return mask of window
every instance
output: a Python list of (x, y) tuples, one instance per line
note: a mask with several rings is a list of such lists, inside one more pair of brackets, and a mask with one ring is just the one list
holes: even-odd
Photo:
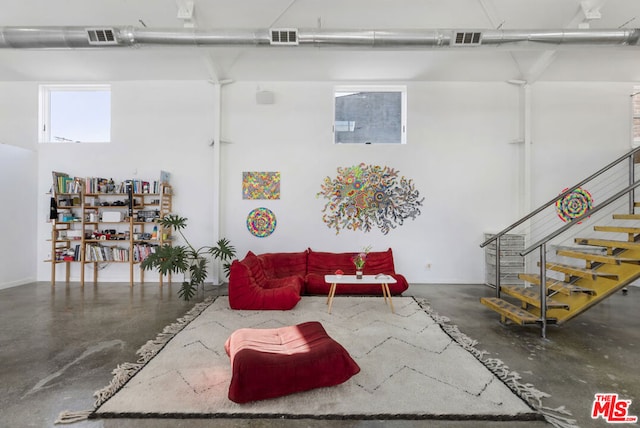
[(640, 146), (640, 87), (634, 87), (634, 94), (631, 95), (632, 123), (632, 139), (631, 143), (633, 148)]
[(334, 89), (334, 143), (339, 144), (347, 143), (370, 144), (406, 144), (406, 86), (339, 86)]
[(40, 94), (39, 141), (43, 143), (55, 143), (66, 142), (83, 143), (110, 142), (111, 114), (111, 90), (110, 85), (40, 85)]

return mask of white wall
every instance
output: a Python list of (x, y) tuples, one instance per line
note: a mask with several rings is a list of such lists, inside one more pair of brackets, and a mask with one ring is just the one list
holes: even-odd
[(29, 282), (35, 279), (37, 237), (36, 201), (37, 197), (37, 157), (36, 152), (37, 118), (37, 85), (21, 82), (1, 82), (0, 87), (0, 199), (2, 206), (0, 213), (0, 235), (3, 243), (0, 247), (0, 289)]
[[(235, 83), (222, 87), (221, 132), (222, 146), (208, 146), (216, 134), (217, 101), (216, 89), (206, 82), (113, 82), (113, 143), (37, 145), (37, 83), (0, 83), (0, 141), (38, 150), (37, 162), (26, 160), (27, 166), (3, 178), (3, 183), (19, 175), (32, 194), (36, 227), (25, 227), (13, 241), (19, 252), (2, 246), (2, 261), (12, 279), (0, 279), (0, 285), (34, 276), (30, 267), (17, 268), (24, 262), (37, 264), (37, 280), (49, 281), (50, 265), (42, 261), (50, 254), (47, 192), (50, 186), (52, 169), (79, 176), (155, 179), (161, 169), (170, 171), (175, 189), (174, 211), (189, 217), (188, 235), (196, 245), (213, 244), (219, 220), (221, 236), (231, 239), (242, 258), (245, 252), (298, 251), (308, 248), (330, 251), (356, 251), (369, 244), (377, 251), (392, 247), (395, 253), (397, 269), (415, 283), (480, 283), (484, 281), (484, 252), (479, 246), (485, 231), (496, 231), (518, 219), (523, 181), (521, 175), (523, 146), (510, 143), (519, 137), (519, 88), (503, 83), (409, 83), (408, 144), (403, 146), (332, 145), (332, 82), (255, 82)], [(532, 162), (534, 207), (629, 150), (629, 94), (633, 92), (632, 83), (565, 83), (532, 84)], [(392, 167), (413, 181), (425, 200), (419, 217), (384, 235), (380, 232), (344, 231), (337, 235), (322, 222), (323, 199), (315, 197), (325, 176), (335, 177), (337, 167), (348, 167), (362, 162)], [(274, 201), (242, 201), (242, 171), (265, 171), (282, 172), (281, 200)], [(245, 227), (247, 213), (260, 205), (273, 209), (279, 222), (274, 234), (266, 238), (254, 238)], [(112, 265), (100, 272), (100, 280), (128, 281), (128, 267)], [(216, 175), (214, 155), (221, 148), (220, 220), (216, 217), (214, 187)], [(276, 92), (274, 105), (258, 105), (254, 99), (257, 87)], [(1, 231), (5, 237), (16, 222), (1, 221)], [(5, 200), (17, 196), (3, 184), (0, 196)], [(78, 269), (75, 265), (71, 279), (77, 279)], [(23, 257), (28, 252), (37, 252), (36, 257)]]
[[(484, 253), (479, 247), (484, 231), (497, 229), (513, 219), (518, 208), (512, 203), (517, 191), (517, 167), (520, 148), (508, 143), (517, 137), (518, 89), (503, 83), (478, 84), (470, 83), (412, 83), (408, 85), (408, 143), (403, 146), (365, 145), (333, 145), (332, 140), (332, 84), (317, 82), (291, 83), (259, 83), (260, 88), (274, 91), (276, 102), (272, 105), (258, 105), (255, 100), (256, 82), (231, 84), (223, 89), (222, 137), (231, 143), (223, 147), (223, 232), (237, 247), (241, 256), (246, 252), (299, 251), (309, 247), (315, 250), (356, 252), (366, 245), (373, 245), (374, 250), (394, 249), (397, 270), (414, 282), (482, 282), (484, 275)], [(342, 231), (337, 235), (322, 222), (322, 209), (326, 200), (315, 197), (325, 176), (335, 177), (338, 168), (356, 165), (362, 162), (395, 168), (403, 175), (414, 180), (416, 187), (425, 199), (421, 216), (384, 235), (380, 232)], [(281, 199), (274, 201), (241, 200), (242, 171), (281, 171)], [(269, 207), (276, 215), (278, 223), (275, 233), (265, 238), (252, 237), (245, 225), (247, 214), (258, 206)]]
[(532, 96), (532, 146), (533, 206), (535, 207), (546, 202), (566, 188), (575, 184), (616, 159), (631, 149), (631, 119), (630, 96), (634, 91), (633, 83), (588, 83), (566, 82), (546, 82), (534, 84)]
[[(193, 245), (213, 244), (213, 205), (212, 186), (214, 174), (214, 151), (209, 145), (214, 135), (214, 115), (217, 109), (214, 87), (206, 82), (175, 82), (165, 81), (137, 82), (116, 82), (112, 84), (112, 142), (108, 144), (41, 144), (39, 148), (39, 192), (42, 196), (51, 186), (51, 170), (62, 171), (78, 177), (95, 176), (112, 178), (116, 181), (132, 178), (151, 180), (158, 179), (161, 170), (169, 171), (174, 189), (173, 211), (189, 218), (186, 233)], [(99, 274), (100, 281), (129, 281), (128, 265), (109, 264)], [(46, 240), (50, 233), (50, 225), (42, 220), (39, 224), (38, 247), (39, 260), (44, 260), (51, 250)], [(50, 264), (40, 263), (38, 267), (38, 280), (50, 280)], [(39, 201), (39, 218), (44, 219), (49, 208), (43, 196)], [(73, 263), (72, 280), (77, 280), (79, 273), (79, 265)], [(146, 272), (145, 280), (153, 281), (158, 276), (151, 272)], [(92, 271), (88, 269), (86, 279), (92, 278)], [(59, 275), (63, 274), (63, 265), (59, 265)], [(137, 268), (134, 280), (138, 280)]]
[(0, 211), (0, 233), (2, 240), (0, 247), (0, 289), (15, 286), (34, 281), (35, 277), (37, 240), (36, 235), (36, 187), (37, 182), (36, 153), (31, 150), (6, 144), (0, 144), (0, 200), (2, 204)]
[(33, 150), (37, 150), (38, 110), (38, 85), (30, 82), (0, 82), (0, 143), (2, 143)]

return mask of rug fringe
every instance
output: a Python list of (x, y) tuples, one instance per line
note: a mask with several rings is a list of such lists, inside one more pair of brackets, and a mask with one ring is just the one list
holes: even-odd
[(553, 409), (549, 410), (544, 408), (538, 409), (543, 415), (547, 422), (558, 428), (574, 428), (578, 427), (576, 424), (577, 420), (563, 417), (553, 412)]
[(59, 415), (54, 424), (69, 424), (88, 419), (97, 409), (121, 388), (139, 371), (178, 333), (182, 330), (216, 300), (217, 297), (209, 297), (202, 302), (198, 303), (183, 316), (179, 318), (173, 323), (165, 327), (162, 332), (157, 335), (155, 339), (150, 340), (135, 352), (139, 357), (136, 363), (124, 363), (119, 365), (112, 371), (113, 377), (108, 385), (94, 393), (95, 399), (93, 410), (77, 411), (63, 411)]
[(159, 352), (175, 335), (181, 331), (215, 301), (215, 297), (209, 297), (202, 302), (197, 304), (182, 317), (178, 318), (175, 322), (165, 327), (162, 332), (157, 335), (155, 339), (147, 341), (136, 353), (139, 357), (136, 363), (125, 363), (119, 366), (112, 372), (114, 375), (109, 385), (94, 393), (96, 400), (94, 404), (95, 408), (94, 410), (98, 408), (121, 388)]
[(571, 416), (571, 413), (562, 406), (555, 409), (543, 406), (542, 400), (550, 395), (537, 389), (530, 383), (520, 383), (521, 377), (516, 371), (511, 371), (507, 365), (502, 361), (498, 359), (485, 357), (489, 352), (475, 348), (478, 342), (472, 339), (460, 331), (456, 325), (450, 324), (451, 319), (440, 315), (433, 311), (426, 299), (416, 299), (415, 300), (422, 309), (432, 317), (437, 324), (455, 341), (464, 349), (472, 354), (492, 372), (497, 376), (511, 389), (531, 406), (542, 414), (547, 422), (558, 428), (579, 428), (576, 420), (561, 415), (566, 415)]
[(87, 411), (64, 411), (60, 413), (54, 424), (58, 425), (59, 424), (70, 424), (82, 421), (87, 420), (90, 415), (93, 411), (89, 410)]

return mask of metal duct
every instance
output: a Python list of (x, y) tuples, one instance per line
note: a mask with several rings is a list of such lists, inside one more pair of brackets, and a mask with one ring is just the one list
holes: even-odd
[[(456, 43), (456, 36), (460, 33), (478, 33), (479, 42), (467, 45), (474, 47), (486, 46), (501, 47), (512, 46), (545, 49), (555, 46), (640, 46), (640, 29), (593, 30), (589, 29), (563, 30), (462, 30), (447, 29), (407, 30), (325, 30), (299, 29), (298, 34), (298, 46), (327, 47), (416, 48), (445, 48), (465, 45)], [(75, 26), (71, 27), (0, 27), (0, 48), (19, 49), (74, 49), (78, 48), (152, 46), (271, 46), (270, 29), (246, 30), (157, 29), (126, 27), (104, 27), (104, 31), (112, 31), (115, 40), (110, 43), (90, 42), (89, 32), (100, 28)]]

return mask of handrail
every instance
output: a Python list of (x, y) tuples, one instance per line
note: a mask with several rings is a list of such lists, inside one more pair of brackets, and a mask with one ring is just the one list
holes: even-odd
[(570, 194), (579, 187), (604, 173), (636, 153), (640, 151), (640, 147), (637, 147), (604, 167), (598, 171), (562, 193), (561, 195), (555, 197), (535, 210), (498, 233), (493, 235), (482, 243), (480, 246), (482, 248), (499, 238), (542, 211), (548, 207), (554, 204), (559, 200)]
[(519, 253), (521, 256), (525, 256), (535, 249), (548, 242), (570, 228), (574, 225), (589, 217), (631, 191), (640, 186), (640, 181), (636, 181), (635, 183), (620, 191), (595, 207), (569, 222), (560, 228), (546, 236)]

